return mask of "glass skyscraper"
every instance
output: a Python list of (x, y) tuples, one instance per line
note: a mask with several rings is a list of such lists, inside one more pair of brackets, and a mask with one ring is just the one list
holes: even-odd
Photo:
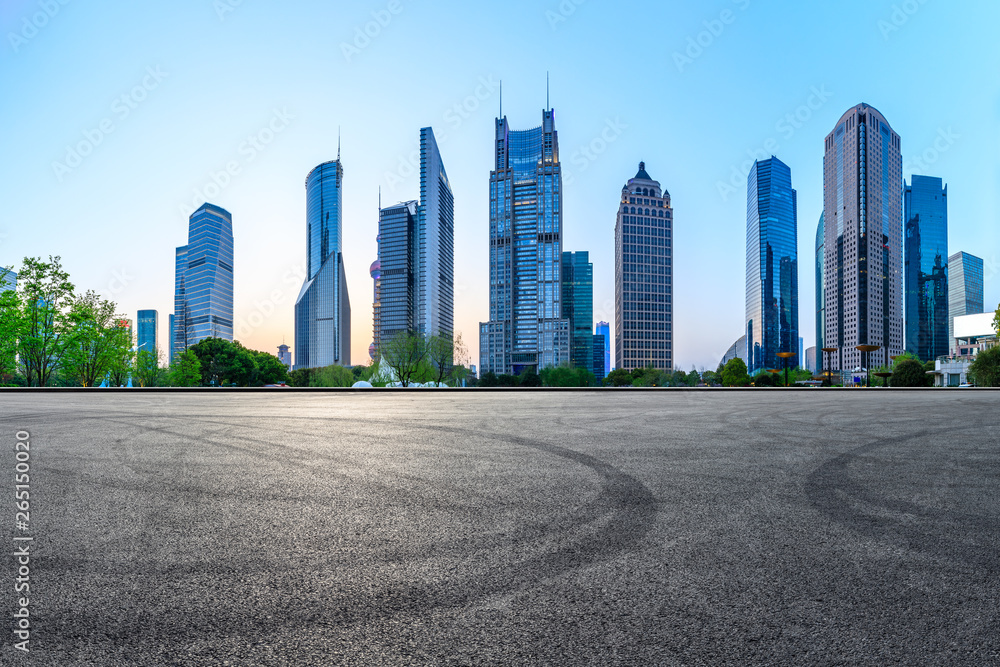
[(868, 104), (860, 104), (843, 114), (825, 140), (824, 171), (825, 279), (824, 345), (839, 350), (831, 356), (832, 370), (851, 372), (862, 365), (864, 357), (856, 345), (874, 345), (880, 348), (869, 356), (872, 366), (888, 365), (890, 358), (903, 353), (902, 195), (903, 189), (900, 137), (891, 128), (882, 114)]
[(816, 340), (816, 353), (817, 357), (813, 371), (818, 374), (822, 371), (825, 360), (821, 350), (825, 346), (823, 332), (825, 317), (825, 239), (824, 216), (821, 212), (818, 222), (815, 243), (816, 247), (815, 256), (815, 274)]
[(982, 259), (960, 250), (948, 258), (949, 292), (949, 341), (948, 346), (949, 352), (954, 353), (957, 349), (954, 338), (954, 318), (965, 315), (980, 314), (984, 312), (984, 263)]
[(593, 369), (594, 335), (591, 328), (593, 320), (593, 265), (589, 261), (589, 251), (562, 252), (562, 315), (569, 321), (570, 331), (570, 362), (573, 367)]
[(173, 340), (171, 346), (175, 358), (191, 346), (208, 337), (216, 337), (233, 341), (233, 253), (234, 243), (231, 213), (217, 206), (205, 203), (190, 216), (188, 244), (177, 248), (176, 257)]
[(513, 374), (569, 363), (570, 322), (562, 316), (561, 291), (562, 219), (562, 180), (553, 110), (544, 110), (541, 127), (520, 131), (510, 130), (506, 117), (495, 121), (495, 168), (490, 175), (490, 233), (489, 238), (490, 304), (489, 321), (480, 323), (480, 373)]
[(376, 357), (381, 355), (379, 346), (400, 332), (413, 333), (417, 332), (418, 302), (417, 268), (418, 262), (417, 228), (418, 204), (415, 200), (380, 209), (379, 223), (379, 262), (380, 266), (378, 315), (379, 331), (377, 338)]
[(10, 290), (16, 290), (17, 275), (14, 271), (9, 271), (4, 274), (2, 279), (0, 279), (0, 293)]
[(454, 321), (454, 198), (432, 127), (425, 127), (420, 130), (420, 199), (417, 210), (416, 240), (417, 245), (416, 268), (416, 329), (425, 336), (438, 335), (448, 337), (453, 335)]
[[(784, 361), (776, 355), (780, 352), (799, 353), (797, 241), (797, 195), (791, 184), (790, 168), (773, 155), (770, 159), (755, 162), (748, 176), (747, 195), (746, 268), (746, 329), (748, 372), (753, 374), (770, 369), (781, 369)], [(802, 364), (803, 359), (789, 360), (789, 365)]]
[(600, 378), (607, 376), (611, 369), (611, 357), (610, 348), (611, 340), (610, 327), (609, 323), (605, 321), (601, 321), (596, 324), (595, 329), (595, 335), (599, 336), (603, 336), (604, 351), (602, 363), (603, 374), (594, 373)]
[(420, 201), (407, 201), (379, 210), (379, 256), (371, 271), (377, 290), (373, 312), (376, 327), (372, 352), (378, 357), (380, 344), (401, 331), (420, 334), (425, 337), (435, 335), (449, 338), (453, 336), (454, 268), (454, 198), (432, 128), (421, 128)]
[(904, 184), (904, 225), (905, 349), (925, 361), (949, 354), (948, 283), (947, 266), (948, 254), (947, 189), (939, 178), (913, 174), (910, 185)]
[(622, 189), (615, 230), (615, 366), (627, 370), (650, 366), (660, 370), (673, 371), (672, 320), (672, 211), (669, 192), (661, 190), (659, 182), (652, 180), (646, 171), (644, 162), (640, 162), (638, 172)]
[(157, 354), (158, 348), (157, 330), (158, 324), (158, 312), (155, 310), (140, 310), (137, 314), (137, 351), (148, 351)]
[(336, 364), (350, 366), (350, 304), (342, 251), (342, 188), (343, 170), (339, 159), (316, 166), (306, 177), (307, 276), (295, 303), (295, 368), (317, 368)]

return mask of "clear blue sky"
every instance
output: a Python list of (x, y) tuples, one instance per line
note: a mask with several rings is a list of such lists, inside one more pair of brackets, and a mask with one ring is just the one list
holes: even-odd
[[(996, 2), (862, 1), (811, 3), (747, 0), (680, 3), (587, 0), (491, 4), (368, 0), (353, 3), (184, 0), (162, 3), (5, 0), (1, 7), (0, 104), (0, 263), (18, 263), (23, 256), (60, 254), (79, 289), (93, 288), (115, 299), (129, 318), (144, 307), (160, 310), (162, 339), (172, 304), (174, 247), (186, 244), (186, 211), (207, 199), (232, 211), (236, 241), (236, 319), (246, 345), (269, 351), (293, 336), (293, 307), (305, 254), (304, 177), (316, 164), (337, 157), (337, 126), (343, 127), (345, 257), (352, 304), (354, 362), (368, 362), (372, 289), (367, 267), (375, 259), (379, 187), (385, 204), (418, 196), (418, 180), (404, 165), (418, 144), (420, 126), (434, 126), (455, 193), (456, 324), (478, 363), (478, 322), (488, 314), (488, 179), (499, 96), (493, 82), (504, 80), (503, 108), (516, 129), (540, 124), (547, 70), (565, 170), (565, 250), (590, 250), (595, 275), (595, 320), (613, 317), (613, 230), (620, 189), (641, 161), (672, 195), (675, 214), (675, 360), (680, 367), (714, 366), (744, 327), (746, 161), (771, 150), (789, 166), (798, 192), (800, 323), (807, 347), (814, 342), (814, 235), (822, 203), (822, 141), (846, 108), (863, 101), (878, 107), (903, 138), (904, 172), (942, 176), (949, 186), (950, 251), (966, 250), (986, 259), (986, 304), (1000, 302), (1000, 199), (1000, 51), (995, 36), (1000, 7)], [(105, 134), (89, 154), (63, 169), (68, 147), (95, 139)], [(384, 24), (367, 43), (355, 37), (379, 17)], [(214, 190), (212, 173), (237, 169)]]

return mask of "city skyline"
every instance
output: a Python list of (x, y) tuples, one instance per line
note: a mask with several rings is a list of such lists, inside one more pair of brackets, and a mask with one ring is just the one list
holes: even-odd
[[(970, 27), (959, 14), (928, 3), (897, 26), (890, 4), (852, 2), (837, 8), (725, 3), (719, 7), (642, 8), (658, 26), (649, 67), (636, 67), (635, 37), (609, 34), (599, 5), (579, 5), (571, 15), (527, 3), (513, 3), (513, 16), (497, 19), (474, 7), (459, 20), (446, 6), (431, 10), (406, 6), (365, 48), (345, 56), (344, 48), (383, 6), (309, 7), (310, 21), (246, 3), (220, 15), (204, 3), (182, 2), (161, 14), (69, 5), (16, 50), (10, 42), (0, 67), (14, 94), (27, 102), (0, 110), (9, 127), (23, 128), (4, 139), (11, 156), (0, 190), (9, 207), (0, 228), (0, 262), (18, 265), (23, 257), (60, 254), (79, 286), (97, 288), (131, 314), (147, 308), (170, 314), (171, 248), (192, 209), (206, 200), (227, 208), (236, 218), (236, 338), (262, 351), (293, 338), (293, 303), (303, 277), (301, 173), (337, 154), (337, 126), (343, 127), (344, 159), (349, 171), (344, 213), (347, 284), (356, 290), (370, 279), (366, 270), (376, 252), (373, 204), (380, 186), (389, 200), (417, 198), (419, 153), (412, 128), (434, 126), (455, 194), (456, 325), (477, 359), (477, 323), (487, 318), (488, 277), (482, 275), (488, 232), (488, 195), (484, 182), (502, 78), (504, 112), (515, 127), (531, 127), (545, 98), (545, 70), (551, 70), (552, 105), (559, 108), (565, 178), (566, 246), (590, 250), (594, 267), (595, 319), (613, 320), (613, 265), (609, 200), (620, 187), (620, 175), (644, 158), (684, 207), (676, 260), (678, 275), (696, 274), (715, 257), (723, 259), (705, 279), (716, 298), (706, 304), (696, 291), (676, 290), (676, 365), (713, 367), (739, 333), (743, 307), (741, 256), (745, 175), (753, 161), (774, 154), (794, 170), (802, 219), (815, 220), (823, 205), (819, 142), (846, 106), (863, 100), (884, 112), (903, 138), (903, 178), (926, 172), (943, 178), (953, 188), (949, 248), (983, 255), (987, 304), (999, 300), (997, 214), (995, 84), (969, 84), (972, 74), (1000, 65), (996, 51), (975, 36), (1000, 10), (984, 6), (982, 19)], [(909, 52), (940, 85), (938, 96), (921, 95), (894, 69), (899, 53)], [(832, 34), (867, 52), (874, 66), (851, 73), (834, 57)], [(384, 106), (385, 85), (399, 79), (421, 82), (408, 108)], [(17, 35), (37, 4), (13, 1), (0, 9), (0, 26)], [(392, 34), (412, 29), (445, 36), (414, 58)], [(352, 361), (364, 360), (371, 335), (371, 321), (354, 316)], [(918, 48), (932, 35), (936, 40), (971, 30), (954, 48), (933, 59)], [(445, 76), (427, 65), (458, 49), (464, 56)], [(771, 80), (753, 74), (773, 66), (792, 48), (796, 62), (779, 61), (785, 76)], [(141, 209), (148, 221), (137, 234), (120, 210)], [(129, 58), (111, 58), (100, 45), (122, 39)], [(650, 70), (665, 79), (669, 93), (643, 87)], [(178, 35), (202, 39), (205, 48), (197, 53), (182, 48)], [(813, 294), (814, 277), (800, 266), (800, 294)], [(799, 317), (807, 346), (816, 340), (812, 318)], [(741, 96), (758, 103), (735, 114), (730, 103)], [(479, 20), (498, 28), (486, 35), (466, 28)], [(778, 47), (766, 54), (752, 47), (763, 36)], [(777, 29), (787, 20), (803, 27), (796, 36)], [(598, 36), (606, 46), (598, 55), (584, 46)], [(322, 36), (329, 47), (316, 56), (309, 46)], [(799, 253), (812, 253), (811, 241), (800, 233)], [(81, 144), (88, 154), (72, 157)]]

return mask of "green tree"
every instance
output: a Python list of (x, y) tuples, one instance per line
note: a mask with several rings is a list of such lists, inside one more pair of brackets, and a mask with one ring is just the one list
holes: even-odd
[(519, 384), (523, 387), (541, 387), (543, 384), (542, 380), (538, 373), (533, 368), (529, 368), (520, 374), (519, 379)]
[(999, 303), (997, 309), (995, 312), (993, 323), (993, 328), (999, 338), (1000, 336), (1000, 305)]
[(515, 387), (519, 385), (519, 381), (517, 376), (510, 374), (502, 374), (497, 377), (498, 386), (503, 387)]
[(693, 366), (691, 371), (685, 375), (684, 383), (689, 387), (696, 387), (701, 381), (701, 376)]
[(257, 365), (253, 354), (238, 342), (232, 342), (221, 338), (209, 337), (188, 348), (199, 358), (201, 366), (202, 384), (206, 386), (249, 386), (255, 379)]
[(75, 289), (61, 263), (61, 257), (50, 257), (47, 263), (38, 258), (25, 258), (18, 278), (21, 301), (22, 324), (20, 329), (19, 354), (29, 386), (45, 386), (49, 385), (65, 354), (71, 328), (67, 314), (67, 309), (73, 298)]
[(979, 352), (969, 368), (969, 378), (973, 384), (979, 387), (1000, 387), (1000, 346), (987, 349)]
[(924, 387), (929, 386), (929, 377), (926, 373), (923, 364), (913, 356), (901, 359), (897, 358), (890, 381), (891, 387)]
[(254, 359), (254, 367), (249, 385), (254, 386), (260, 386), (286, 383), (288, 379), (288, 368), (277, 356), (266, 352), (255, 350), (247, 350)]
[(604, 378), (603, 383), (606, 386), (622, 387), (627, 386), (632, 386), (633, 382), (633, 377), (631, 373), (624, 369), (614, 369)]
[(467, 355), (467, 349), (462, 339), (461, 332), (454, 339), (450, 336), (438, 335), (429, 337), (427, 341), (427, 361), (433, 370), (433, 381), (438, 385), (443, 384), (450, 375), (456, 363), (463, 363)]
[(338, 365), (333, 365), (321, 368), (313, 375), (309, 386), (316, 387), (351, 387), (355, 381), (353, 373), (348, 368)]
[[(3, 378), (14, 374), (17, 369), (17, 352), (19, 340), (21, 339), (24, 319), (19, 298), (15, 290), (10, 289), (0, 291), (0, 383), (5, 382)], [(0, 274), (6, 274), (5, 270), (0, 267)], [(4, 276), (0, 275), (0, 285)]]
[(755, 387), (776, 387), (781, 381), (780, 379), (776, 379), (771, 373), (764, 371), (759, 373), (752, 378), (752, 385)]
[(492, 371), (487, 371), (481, 375), (478, 382), (478, 386), (487, 388), (499, 386), (499, 380), (496, 374)]
[(392, 370), (403, 387), (407, 387), (413, 382), (418, 382), (421, 375), (425, 374), (428, 367), (426, 363), (428, 352), (427, 341), (419, 334), (403, 331), (399, 331), (387, 341), (382, 341), (381, 350), (381, 358)]
[(127, 329), (119, 326), (120, 317), (115, 314), (116, 304), (104, 299), (92, 290), (73, 299), (68, 308), (68, 327), (64, 336), (63, 373), (67, 378), (83, 387), (94, 387), (107, 379), (113, 367), (123, 354), (123, 349), (131, 347)]
[(171, 367), (169, 376), (171, 385), (178, 387), (194, 387), (201, 386), (202, 382), (202, 374), (201, 363), (197, 355), (190, 348), (182, 353)]
[(137, 352), (133, 380), (133, 384), (142, 387), (156, 387), (161, 385), (164, 380), (163, 369), (159, 366), (162, 359), (162, 353), (158, 347), (151, 350), (141, 350)]
[(128, 385), (130, 379), (135, 369), (135, 354), (132, 330), (128, 325), (128, 321), (123, 318), (118, 318), (116, 329), (110, 333), (113, 339), (111, 362), (108, 377), (108, 386), (124, 387)]
[(711, 386), (716, 385), (720, 383), (719, 376), (715, 372), (706, 370), (702, 372), (701, 377), (702, 382), (706, 385)]
[(750, 379), (747, 373), (747, 368), (743, 360), (737, 357), (728, 361), (722, 371), (722, 385), (728, 387), (744, 387), (750, 385)]
[(293, 370), (289, 374), (288, 384), (294, 387), (308, 387), (312, 386), (313, 378), (316, 369), (306, 368)]

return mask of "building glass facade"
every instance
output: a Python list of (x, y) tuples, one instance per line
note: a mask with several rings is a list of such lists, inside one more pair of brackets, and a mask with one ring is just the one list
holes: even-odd
[(432, 128), (426, 127), (420, 130), (420, 199), (417, 210), (416, 241), (417, 245), (416, 270), (416, 330), (426, 336), (436, 335), (452, 337), (454, 327), (454, 197)]
[(862, 366), (863, 354), (855, 348), (859, 345), (877, 345), (879, 350), (870, 354), (870, 364), (888, 366), (890, 358), (903, 353), (903, 304), (902, 199), (903, 187), (900, 137), (891, 128), (882, 114), (868, 104), (860, 104), (844, 113), (825, 140), (824, 169), (825, 277), (823, 346), (837, 348), (830, 361), (833, 371), (851, 371)]
[(147, 351), (156, 354), (159, 348), (157, 335), (158, 321), (158, 312), (155, 310), (140, 310), (137, 314), (137, 351)]
[(605, 377), (611, 370), (611, 337), (610, 324), (604, 320), (595, 324), (595, 335), (603, 336), (604, 342), (604, 354), (602, 366), (604, 373), (597, 376), (601, 378)]
[(16, 290), (17, 280), (17, 275), (14, 271), (9, 271), (4, 274), (2, 279), (0, 279), (0, 293), (7, 291)]
[(907, 351), (926, 361), (949, 354), (948, 286), (947, 265), (948, 254), (947, 189), (940, 178), (913, 175), (910, 185), (904, 184), (904, 279), (905, 299), (904, 314), (905, 346)]
[(175, 358), (191, 346), (210, 336), (233, 341), (233, 251), (234, 245), (231, 213), (217, 206), (205, 203), (190, 216), (188, 245), (176, 248), (174, 319), (171, 348)]
[(595, 334), (591, 336), (592, 348), (592, 363), (591, 370), (594, 374), (596, 379), (600, 381), (606, 377), (605, 364), (605, 357), (606, 339), (603, 334)]
[(669, 193), (646, 172), (644, 163), (640, 162), (637, 175), (623, 186), (615, 230), (615, 368), (630, 370), (650, 366), (660, 370), (673, 371), (672, 322), (672, 212)]
[[(825, 317), (825, 238), (824, 216), (821, 212), (818, 223), (815, 242), (816, 246), (815, 257), (815, 296), (816, 318), (815, 326), (816, 338), (816, 351), (822, 350), (825, 345), (823, 336)], [(823, 354), (819, 352), (813, 371), (818, 375), (823, 369)]]
[(569, 321), (562, 316), (561, 292), (562, 220), (562, 180), (553, 110), (544, 110), (540, 127), (522, 131), (510, 130), (506, 117), (496, 120), (495, 167), (490, 176), (490, 232), (489, 236), (490, 320), (480, 324), (480, 372), (518, 374), (530, 369), (536, 371), (570, 362), (570, 340)]
[(346, 366), (350, 365), (350, 303), (342, 250), (342, 202), (343, 170), (339, 159), (316, 166), (306, 177), (307, 241), (307, 276), (295, 303), (295, 368), (315, 368), (337, 364)]
[(570, 339), (570, 363), (573, 367), (591, 369), (593, 365), (593, 334), (591, 328), (593, 320), (593, 265), (589, 261), (589, 251), (562, 252), (562, 316), (569, 321)]
[(949, 351), (954, 353), (957, 349), (954, 332), (954, 319), (957, 317), (984, 313), (984, 263), (982, 259), (961, 250), (948, 258), (949, 290)]
[(379, 260), (380, 268), (379, 291), (379, 329), (376, 356), (380, 356), (379, 346), (400, 332), (413, 333), (417, 332), (418, 304), (417, 270), (418, 260), (417, 225), (417, 201), (409, 201), (381, 209), (379, 223)]
[[(755, 162), (748, 176), (746, 246), (746, 326), (748, 371), (751, 375), (770, 369), (779, 369), (784, 366), (778, 352), (799, 353), (798, 293), (797, 276), (797, 195), (791, 184), (790, 168), (773, 155), (770, 159)], [(800, 357), (791, 364), (803, 362)]]

